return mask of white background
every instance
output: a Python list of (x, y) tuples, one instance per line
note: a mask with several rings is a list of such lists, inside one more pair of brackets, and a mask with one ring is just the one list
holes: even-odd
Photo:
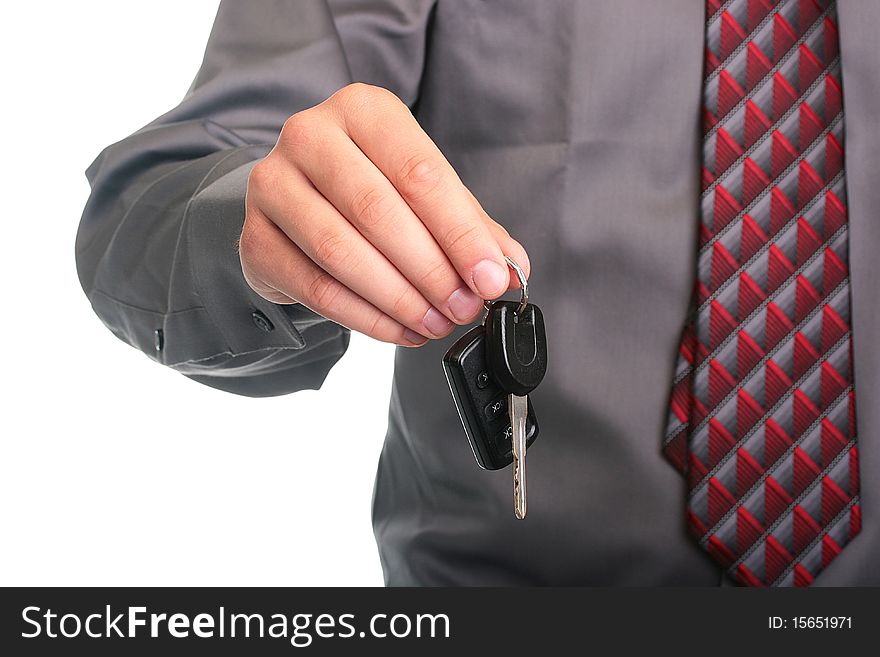
[[(83, 171), (104, 146), (123, 138), (179, 102), (197, 71), (216, 9), (217, 1), (152, 0), (149, 4), (107, 1), (3, 4), (0, 14), (4, 34), (0, 44), (3, 86), (1, 179), (3, 183), (2, 314), (2, 436), (0, 440), (0, 585), (382, 585), (382, 576), (370, 522), (372, 484), (386, 426), (394, 348), (354, 334), (349, 351), (333, 370), (322, 389), (269, 399), (248, 399), (205, 387), (157, 364), (114, 337), (92, 312), (76, 278), (73, 237), (89, 190)], [(339, 400), (345, 400), (346, 413), (337, 412)], [(363, 372), (374, 372), (375, 379), (365, 382)]]

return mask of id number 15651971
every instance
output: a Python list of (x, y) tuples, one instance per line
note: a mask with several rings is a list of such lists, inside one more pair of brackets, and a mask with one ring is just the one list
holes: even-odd
[(852, 629), (852, 616), (794, 616), (786, 618), (779, 616), (768, 616), (768, 629)]

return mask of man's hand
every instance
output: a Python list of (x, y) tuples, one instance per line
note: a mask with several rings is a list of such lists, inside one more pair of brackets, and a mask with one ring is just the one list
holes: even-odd
[(529, 274), (529, 262), (524, 249), (490, 218), (401, 101), (388, 90), (363, 84), (352, 84), (318, 105), (288, 118), (272, 151), (252, 169), (248, 183), (245, 220), (240, 242), (240, 258), (245, 279), (258, 294), (275, 303), (301, 303), (323, 316), (378, 340), (414, 347), (452, 332), (455, 323), (467, 324), (480, 314), (483, 299), (494, 299), (518, 284), (506, 265), (504, 254), (511, 257)]

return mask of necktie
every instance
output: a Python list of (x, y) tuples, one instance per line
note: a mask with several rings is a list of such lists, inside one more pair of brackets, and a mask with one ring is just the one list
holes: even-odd
[(685, 477), (687, 489), (686, 525), (690, 533), (738, 584), (757, 586), (808, 586), (860, 530), (859, 477), (854, 398), (847, 223), (843, 149), (844, 118), (836, 4), (825, 0), (707, 0), (703, 111), (703, 158), (697, 275), (691, 312), (683, 330), (662, 453)]

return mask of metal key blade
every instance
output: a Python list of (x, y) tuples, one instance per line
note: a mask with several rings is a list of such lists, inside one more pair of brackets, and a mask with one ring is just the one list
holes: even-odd
[(526, 422), (528, 410), (528, 396), (508, 394), (508, 407), (511, 424), (512, 434), (511, 438), (512, 442), (514, 489), (514, 507), (516, 518), (523, 519), (526, 515), (527, 508), (526, 493), (526, 453), (527, 449)]

